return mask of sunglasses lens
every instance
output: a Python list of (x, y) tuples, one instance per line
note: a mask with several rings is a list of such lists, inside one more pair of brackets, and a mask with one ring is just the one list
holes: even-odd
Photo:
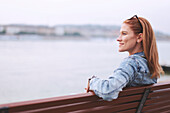
[(137, 15), (135, 15), (129, 19), (127, 20), (130, 20), (134, 18), (136, 18), (138, 21), (142, 29), (142, 33), (143, 32), (143, 28), (141, 23)]

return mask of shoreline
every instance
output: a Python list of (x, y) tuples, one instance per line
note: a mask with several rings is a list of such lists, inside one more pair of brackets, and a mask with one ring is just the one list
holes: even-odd
[[(59, 36), (55, 35), (57, 36), (53, 35), (55, 36), (51, 35), (40, 35), (36, 34), (30, 35), (31, 34), (17, 35), (4, 35), (0, 34), (0, 41), (23, 41), (28, 40), (35, 41), (39, 41), (44, 40), (42, 41), (51, 40), (83, 40), (98, 39), (115, 39), (119, 36), (110, 37), (102, 36), (74, 36), (70, 35), (66, 36)], [(160, 41), (170, 41), (170, 38), (159, 38), (159, 37), (155, 40)]]

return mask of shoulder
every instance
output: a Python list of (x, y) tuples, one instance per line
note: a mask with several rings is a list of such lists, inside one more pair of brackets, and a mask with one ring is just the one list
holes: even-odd
[(138, 66), (139, 68), (137, 61), (136, 63), (136, 58), (133, 56), (129, 56), (125, 58), (124, 59), (120, 64), (120, 66), (113, 72), (116, 74), (124, 76), (128, 81), (130, 78), (130, 81), (138, 70)]
[[(143, 66), (144, 65), (146, 65), (147, 64), (145, 60), (145, 59), (138, 55), (131, 55), (129, 56), (125, 58), (124, 58), (119, 67), (120, 68), (128, 69), (131, 68), (135, 71), (139, 71), (140, 67), (144, 67)], [(145, 68), (146, 66), (144, 66)]]
[(140, 56), (134, 55), (130, 55), (132, 56), (129, 56), (125, 58), (124, 59), (121, 63), (121, 65), (131, 65), (136, 66), (140, 63), (138, 63), (138, 59), (140, 59)]
[(148, 72), (149, 70), (148, 69), (147, 60), (144, 58), (138, 55), (132, 55), (130, 56), (129, 56), (122, 61), (121, 66), (121, 67), (125, 66), (123, 67), (128, 67), (129, 66), (133, 68), (138, 72)]

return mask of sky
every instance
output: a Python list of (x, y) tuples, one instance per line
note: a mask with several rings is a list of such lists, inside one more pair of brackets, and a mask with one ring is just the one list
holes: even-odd
[(169, 29), (170, 27), (170, 0), (0, 0), (0, 23), (1, 25), (12, 24), (22, 24), (41, 25), (45, 25), (52, 26), (60, 24), (73, 24), (77, 25), (88, 24), (111, 25), (121, 25), (124, 20), (129, 18), (136, 14), (140, 17), (140, 16), (146, 18), (151, 24), (154, 30), (156, 30), (170, 35)]

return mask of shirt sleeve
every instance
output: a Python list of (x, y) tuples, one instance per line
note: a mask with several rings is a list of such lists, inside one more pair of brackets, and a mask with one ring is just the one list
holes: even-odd
[(120, 64), (120, 65), (118, 69), (116, 69), (112, 75), (110, 75), (108, 79), (105, 79), (107, 80), (101, 79), (96, 77), (91, 79), (90, 84), (90, 90), (93, 90), (96, 95), (104, 99), (105, 100), (110, 101), (117, 98), (120, 91), (122, 91), (122, 90), (134, 77), (134, 75), (137, 70), (137, 65), (134, 60), (135, 59), (127, 58)]

